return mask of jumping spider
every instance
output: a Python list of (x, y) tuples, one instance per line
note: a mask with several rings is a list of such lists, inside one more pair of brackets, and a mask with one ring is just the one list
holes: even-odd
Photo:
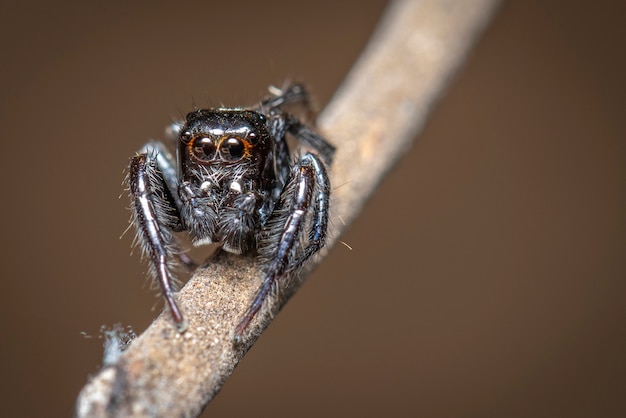
[[(226, 251), (238, 254), (256, 252), (262, 265), (263, 280), (253, 302), (235, 330), (235, 338), (240, 338), (280, 280), (298, 270), (307, 260), (324, 246), (327, 231), (330, 189), (326, 168), (331, 162), (336, 149), (317, 133), (290, 114), (283, 112), (282, 107), (291, 104), (309, 105), (308, 96), (302, 85), (292, 85), (282, 90), (274, 89), (274, 94), (250, 109), (234, 108), (200, 109), (187, 114), (184, 122), (172, 125), (171, 133), (177, 144), (176, 160), (162, 142), (148, 142), (131, 160), (127, 179), (130, 193), (132, 219), (142, 251), (149, 263), (149, 272), (160, 284), (165, 301), (180, 333), (186, 329), (187, 323), (175, 300), (173, 266), (180, 262), (191, 270), (197, 266), (178, 246), (173, 232), (187, 231), (194, 246), (219, 242)], [(287, 144), (287, 133), (311, 150), (294, 161)]]

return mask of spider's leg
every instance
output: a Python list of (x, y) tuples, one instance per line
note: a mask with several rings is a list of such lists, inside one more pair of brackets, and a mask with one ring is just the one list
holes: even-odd
[(179, 211), (182, 206), (182, 202), (178, 194), (178, 173), (174, 162), (175, 160), (173, 155), (163, 143), (154, 140), (145, 144), (137, 154), (146, 154), (154, 163), (160, 172), (163, 182), (166, 187), (164, 191), (169, 195), (168, 197), (174, 202), (176, 211)]
[(180, 252), (177, 247), (173, 235), (174, 227), (180, 223), (177, 209), (170, 193), (166, 193), (167, 185), (165, 177), (158, 166), (157, 155), (146, 153), (139, 153), (132, 158), (129, 168), (128, 184), (130, 192), (132, 217), (137, 233), (137, 237), (144, 255), (148, 259), (150, 274), (159, 281), (163, 295), (178, 329), (182, 332), (186, 327), (186, 322), (175, 300), (175, 291), (172, 285), (173, 277), (171, 271), (172, 257)]
[(184, 120), (177, 120), (169, 124), (165, 129), (165, 138), (170, 144), (174, 146), (178, 145), (179, 139), (179, 135), (184, 125)]
[(279, 91), (281, 93), (274, 95), (262, 101), (257, 107), (262, 110), (267, 110), (280, 107), (286, 105), (298, 103), (302, 103), (308, 111), (311, 108), (309, 95), (303, 84), (292, 84)]
[(307, 245), (297, 259), (290, 267), (290, 271), (297, 270), (313, 255), (325, 246), (329, 217), (330, 195), (330, 182), (323, 163), (313, 154), (305, 154), (301, 160), (312, 166), (315, 185), (314, 193), (312, 197), (311, 223), (308, 233), (308, 240)]
[[(315, 155), (306, 153), (293, 168), (290, 179), (273, 214), (266, 225), (259, 247), (259, 255), (266, 266), (263, 272), (263, 282), (247, 312), (236, 328), (234, 340), (239, 341), (254, 317), (263, 306), (269, 295), (277, 290), (278, 282), (301, 267), (303, 263), (324, 245), (328, 220), (328, 209), (330, 188), (328, 178), (323, 165)], [(312, 225), (307, 234), (307, 221), (310, 217)], [(301, 245), (306, 238), (307, 246), (303, 249)]]
[[(282, 190), (288, 179), (290, 174), (290, 168), (292, 164), (291, 158), (292, 159), (286, 137), (287, 130), (288, 128), (284, 114), (278, 109), (274, 109), (270, 114), (268, 122), (268, 129), (270, 130), (270, 134), (275, 140), (275, 163), (279, 185), (276, 189), (279, 194)], [(279, 196), (277, 194), (273, 199), (278, 200)]]
[[(175, 218), (179, 221), (172, 225), (172, 229), (177, 232), (184, 230), (180, 220), (180, 214), (183, 204), (178, 192), (178, 172), (174, 162), (174, 158), (170, 151), (165, 147), (163, 143), (156, 141), (150, 141), (141, 148), (138, 154), (146, 154), (150, 159), (154, 161), (160, 173), (162, 179), (166, 187), (163, 192), (167, 201), (173, 202), (172, 209), (175, 213)], [(176, 256), (188, 271), (192, 271), (196, 269), (198, 265), (188, 255), (183, 252), (176, 252)]]
[(336, 147), (331, 144), (323, 137), (304, 124), (294, 117), (288, 114), (284, 115), (287, 131), (298, 139), (318, 152), (328, 166), (331, 164), (336, 150)]
[[(277, 140), (277, 158), (281, 158), (281, 151), (280, 147), (286, 148), (285, 136), (288, 132), (300, 141), (308, 146), (313, 150), (320, 154), (326, 164), (331, 165), (336, 148), (323, 137), (293, 116), (283, 112), (277, 108), (273, 108), (270, 113), (269, 128), (272, 135)], [(277, 160), (277, 166), (281, 168), (280, 161)], [(288, 157), (288, 149), (286, 154)]]

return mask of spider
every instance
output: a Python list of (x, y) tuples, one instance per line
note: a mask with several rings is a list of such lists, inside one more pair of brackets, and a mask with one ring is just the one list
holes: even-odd
[[(325, 244), (329, 214), (330, 186), (326, 167), (331, 164), (335, 148), (321, 136), (282, 108), (287, 105), (302, 104), (309, 108), (308, 94), (302, 85), (294, 84), (282, 89), (270, 88), (272, 95), (250, 109), (238, 108), (199, 109), (187, 114), (183, 122), (171, 125), (169, 135), (177, 144), (177, 159), (162, 142), (150, 141), (131, 159), (127, 179), (131, 205), (132, 220), (143, 255), (149, 262), (149, 274), (159, 282), (164, 299), (179, 332), (185, 332), (187, 321), (176, 303), (173, 268), (181, 263), (191, 271), (198, 266), (181, 249), (173, 233), (187, 230), (194, 247), (218, 242), (226, 252), (241, 254), (255, 254), (262, 265), (262, 283), (253, 301), (235, 329), (235, 340), (241, 338), (252, 320), (278, 285), (278, 281), (294, 273)], [(288, 133), (309, 150), (295, 160), (290, 152), (287, 140)]]

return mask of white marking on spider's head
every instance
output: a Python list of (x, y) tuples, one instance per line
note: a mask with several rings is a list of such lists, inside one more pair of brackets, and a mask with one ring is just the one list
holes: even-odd
[(212, 187), (212, 183), (209, 181), (205, 181), (200, 185), (200, 189), (204, 192), (207, 193)]
[(241, 193), (242, 191), (242, 186), (240, 182), (236, 180), (235, 180), (230, 183), (230, 189), (234, 191), (234, 192)]
[(235, 246), (231, 246), (227, 243), (224, 243), (222, 248), (226, 251), (230, 253), (237, 254), (241, 254), (242, 252), (242, 248)]
[(195, 247), (207, 245), (214, 243), (210, 237), (203, 237), (205, 238), (201, 238), (193, 240), (192, 243)]

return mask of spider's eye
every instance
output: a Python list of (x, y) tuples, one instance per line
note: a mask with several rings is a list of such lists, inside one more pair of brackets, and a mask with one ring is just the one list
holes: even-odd
[(212, 139), (207, 137), (198, 138), (193, 141), (192, 148), (193, 156), (202, 161), (209, 161), (215, 158), (216, 152), (216, 147)]
[(184, 131), (180, 133), (180, 138), (183, 143), (188, 144), (192, 138), (192, 136), (191, 132), (187, 131)]
[(220, 152), (223, 158), (228, 161), (236, 161), (242, 158), (245, 153), (245, 145), (241, 139), (234, 137), (230, 137), (223, 141), (220, 147)]
[(249, 132), (249, 133), (246, 139), (253, 145), (257, 143), (258, 141), (258, 135), (254, 132)]

